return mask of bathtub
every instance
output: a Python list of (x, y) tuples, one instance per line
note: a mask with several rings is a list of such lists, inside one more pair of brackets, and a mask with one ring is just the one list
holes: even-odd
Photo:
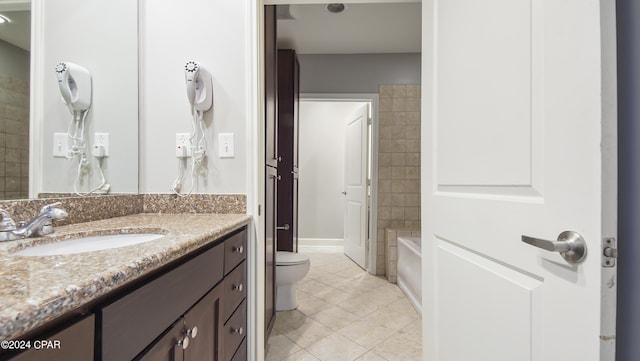
[(398, 254), (397, 265), (397, 283), (400, 288), (405, 294), (418, 313), (421, 314), (421, 298), (422, 294), (421, 267), (421, 241), (420, 237), (400, 236), (397, 239), (397, 250)]

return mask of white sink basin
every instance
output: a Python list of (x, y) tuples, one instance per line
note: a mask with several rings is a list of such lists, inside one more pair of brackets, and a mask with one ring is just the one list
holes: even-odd
[(31, 247), (15, 253), (20, 256), (42, 256), (65, 255), (82, 253), (124, 247), (151, 241), (164, 237), (164, 234), (146, 233), (137, 233), (133, 234), (120, 234), (77, 238)]

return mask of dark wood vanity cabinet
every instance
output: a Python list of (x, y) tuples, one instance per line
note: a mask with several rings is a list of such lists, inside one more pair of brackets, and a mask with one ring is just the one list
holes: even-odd
[(61, 325), (52, 326), (42, 336), (30, 339), (60, 341), (60, 347), (56, 349), (33, 349), (16, 354), (1, 354), (0, 360), (23, 361), (117, 361), (128, 360), (161, 361), (243, 361), (247, 359), (246, 341), (247, 327), (247, 264), (246, 260), (247, 230), (243, 227), (141, 278), (86, 306), (84, 315)]
[(51, 361), (92, 360), (94, 355), (94, 315), (89, 316), (55, 333), (52, 336), (35, 340), (30, 340), (29, 350), (10, 359), (13, 361)]
[[(177, 318), (171, 325), (158, 336), (139, 354), (133, 359), (143, 361), (217, 361), (246, 360), (245, 340), (246, 334), (246, 243), (247, 237), (245, 230), (228, 238), (221, 244), (190, 261), (197, 263), (183, 274), (185, 278), (178, 277), (178, 284), (186, 283), (197, 288), (191, 280), (198, 275), (208, 274), (216, 285), (191, 307)], [(170, 287), (164, 290), (167, 296), (172, 293)], [(164, 280), (158, 278), (159, 282), (175, 282), (170, 279)], [(125, 358), (103, 358), (103, 360), (113, 360)], [(126, 335), (118, 334), (118, 338), (126, 338)], [(174, 277), (170, 273), (163, 277)], [(181, 289), (182, 297), (187, 296)], [(145, 312), (139, 308), (136, 312)]]

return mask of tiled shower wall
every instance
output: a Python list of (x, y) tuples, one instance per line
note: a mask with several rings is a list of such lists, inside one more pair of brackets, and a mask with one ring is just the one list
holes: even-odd
[(420, 229), (420, 94), (421, 90), (419, 85), (380, 85), (379, 90), (378, 163), (377, 234), (377, 265), (376, 274), (385, 275), (385, 228)]
[(28, 197), (28, 188), (29, 130), (29, 86), (28, 82), (11, 77), (5, 74), (0, 74), (0, 199), (19, 199)]

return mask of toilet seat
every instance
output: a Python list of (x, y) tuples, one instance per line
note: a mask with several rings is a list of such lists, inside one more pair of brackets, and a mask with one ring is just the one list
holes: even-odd
[(309, 263), (309, 259), (306, 255), (302, 255), (302, 254), (284, 251), (278, 251), (276, 254), (276, 266), (286, 266), (297, 265), (307, 263)]

